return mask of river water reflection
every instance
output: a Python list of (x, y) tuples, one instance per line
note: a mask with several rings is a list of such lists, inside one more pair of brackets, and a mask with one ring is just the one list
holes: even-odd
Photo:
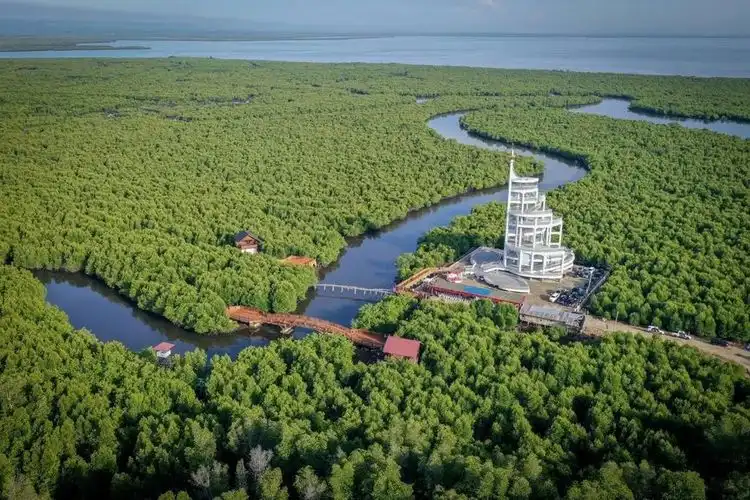
[(252, 337), (247, 331), (236, 335), (212, 336), (200, 335), (187, 331), (156, 315), (140, 310), (133, 304), (98, 280), (82, 274), (44, 271), (37, 271), (33, 274), (44, 284), (47, 290), (47, 301), (63, 310), (76, 328), (86, 328), (103, 341), (119, 341), (131, 350), (137, 351), (164, 341), (176, 344), (175, 352), (183, 352), (199, 348), (206, 350), (209, 354), (228, 354), (234, 357), (239, 351), (247, 347), (266, 345), (272, 339), (278, 336), (274, 328), (263, 329)]
[[(216, 336), (201, 336), (184, 330), (157, 316), (144, 312), (97, 280), (84, 275), (44, 271), (35, 274), (47, 287), (47, 300), (67, 313), (75, 328), (85, 327), (103, 341), (120, 341), (130, 349), (139, 350), (166, 340), (175, 344), (177, 353), (201, 347), (210, 354), (228, 354), (234, 358), (243, 348), (266, 345), (279, 334), (274, 328), (264, 328), (253, 336), (247, 331), (232, 335)], [(466, 194), (445, 200), (431, 207), (413, 212), (404, 219), (373, 233), (353, 240), (338, 261), (330, 267), (321, 271), (320, 282), (375, 288), (391, 288), (396, 280), (396, 260), (399, 255), (416, 250), (419, 238), (432, 228), (446, 225), (457, 216), (469, 214), (473, 207), (493, 201), (506, 201), (507, 190), (501, 187)], [(349, 325), (364, 302), (321, 295), (311, 292), (309, 298), (299, 306), (298, 312)], [(569, 162), (534, 151), (516, 148), (516, 153), (533, 156), (545, 164), (540, 187), (547, 191), (577, 180), (585, 175), (585, 170)], [(463, 113), (458, 112), (435, 117), (427, 124), (441, 137), (468, 145), (498, 151), (509, 151), (503, 143), (473, 136), (459, 126)], [(627, 110), (627, 101), (608, 99), (599, 104), (576, 109), (580, 113), (607, 114), (616, 118), (641, 119), (662, 123)], [(301, 329), (292, 334), (297, 338), (307, 335), (309, 331)]]

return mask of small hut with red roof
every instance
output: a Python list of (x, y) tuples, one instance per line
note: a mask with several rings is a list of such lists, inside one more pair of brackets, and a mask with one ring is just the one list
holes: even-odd
[(415, 340), (407, 339), (395, 336), (388, 336), (382, 351), (386, 356), (404, 359), (407, 359), (414, 363), (418, 362), (421, 343)]
[(171, 350), (175, 347), (175, 345), (167, 342), (162, 342), (153, 347), (153, 348), (156, 353), (158, 359), (168, 359), (171, 354)]

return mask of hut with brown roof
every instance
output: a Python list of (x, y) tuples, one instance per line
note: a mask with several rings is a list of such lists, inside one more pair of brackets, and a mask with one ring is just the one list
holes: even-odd
[(243, 231), (236, 234), (234, 238), (235, 245), (241, 252), (246, 253), (255, 254), (262, 250), (263, 240), (249, 231)]

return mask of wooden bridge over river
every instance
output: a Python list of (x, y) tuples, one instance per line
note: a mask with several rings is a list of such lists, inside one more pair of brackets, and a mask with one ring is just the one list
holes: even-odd
[(328, 283), (319, 283), (314, 286), (317, 292), (325, 294), (329, 296), (353, 299), (367, 301), (377, 301), (395, 293), (393, 289), (373, 288), (368, 288), (349, 285), (344, 285)]
[(285, 328), (302, 327), (312, 329), (318, 332), (344, 336), (354, 343), (366, 347), (382, 349), (385, 345), (386, 339), (385, 335), (358, 329), (348, 328), (339, 324), (316, 318), (301, 315), (277, 313), (268, 313), (252, 308), (241, 306), (229, 306), (226, 313), (232, 320), (248, 324), (269, 324)]

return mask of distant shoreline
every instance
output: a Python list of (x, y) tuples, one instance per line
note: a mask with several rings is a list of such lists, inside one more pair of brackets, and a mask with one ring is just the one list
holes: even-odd
[(637, 39), (678, 39), (691, 38), (714, 39), (745, 39), (750, 37), (742, 35), (700, 35), (696, 36), (680, 35), (629, 35), (607, 34), (571, 34), (499, 33), (341, 33), (338, 34), (279, 32), (277, 33), (249, 34), (172, 35), (123, 34), (115, 37), (100, 38), (84, 36), (80, 37), (70, 36), (49, 37), (39, 36), (0, 36), (0, 52), (17, 52), (95, 50), (150, 50), (151, 46), (143, 45), (115, 46), (109, 45), (121, 40), (155, 41), (224, 42), (299, 41), (351, 40), (406, 37), (440, 37), (461, 38), (465, 37), (484, 38), (579, 38), (602, 39), (630, 38)]
[(129, 46), (115, 46), (107, 45), (115, 42), (115, 40), (107, 40), (84, 38), (55, 38), (33, 37), (0, 37), (0, 53), (5, 52), (24, 52), (47, 51), (102, 50), (150, 50), (152, 47), (135, 45)]
[(119, 47), (91, 45), (93, 46), (48, 46), (46, 47), (42, 46), (31, 48), (6, 48), (4, 47), (0, 48), (0, 53), (7, 52), (27, 52), (50, 51), (62, 51), (85, 50), (99, 50), (103, 51), (112, 50), (151, 50), (151, 47), (143, 46), (125, 46)]
[(362, 34), (358, 35), (334, 34), (325, 35), (307, 34), (282, 33), (273, 35), (215, 36), (155, 36), (119, 37), (113, 39), (74, 37), (56, 37), (0, 36), (0, 53), (5, 52), (67, 51), (82, 50), (151, 50), (151, 46), (141, 45), (115, 46), (109, 45), (118, 41), (136, 38), (141, 41), (189, 41), (211, 42), (232, 41), (237, 42), (270, 41), (331, 40), (369, 39), (374, 38), (389, 38), (397, 36), (421, 36), (419, 35), (386, 35)]

